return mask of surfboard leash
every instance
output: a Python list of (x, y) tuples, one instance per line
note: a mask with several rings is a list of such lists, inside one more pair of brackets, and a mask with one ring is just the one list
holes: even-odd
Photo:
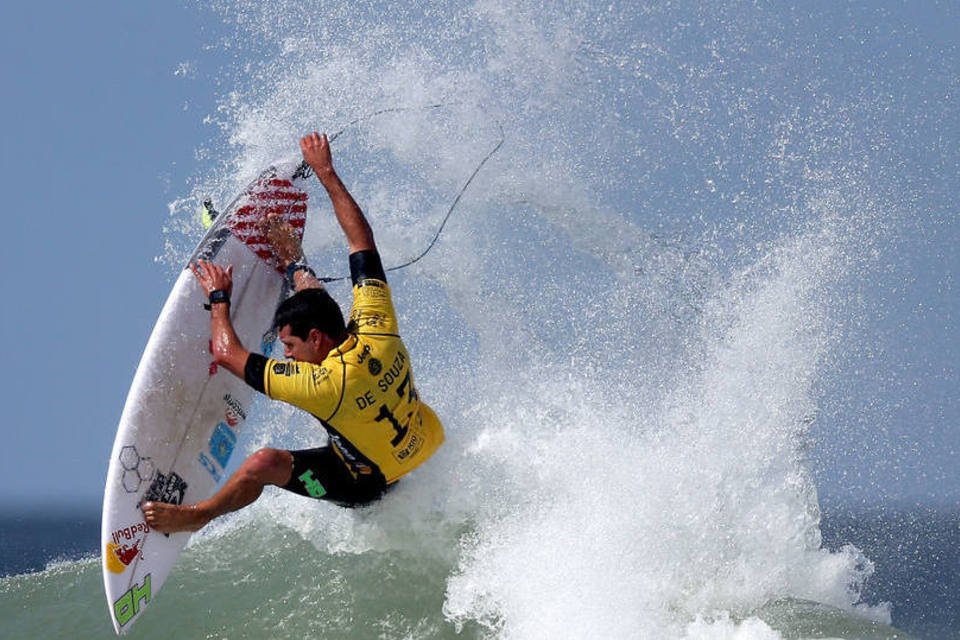
[(387, 268), (386, 271), (390, 272), (405, 268), (417, 262), (427, 254), (433, 247), (439, 238), (447, 222), (467, 189), (485, 165), (499, 150), (505, 142), (505, 136), (501, 125), (497, 122), (500, 133), (500, 139), (494, 147), (480, 162), (457, 194), (437, 230), (434, 236), (424, 251), (414, 258), (402, 264)]
[[(428, 245), (419, 255), (401, 264), (386, 268), (385, 272), (393, 272), (411, 266), (427, 255), (437, 242), (451, 216), (465, 193), (485, 165), (500, 149), (505, 141), (505, 135), (501, 124), (497, 122), (500, 138), (496, 145), (482, 159), (458, 192)], [(395, 108), (393, 109), (386, 109), (357, 120), (349, 124), (335, 134), (338, 136), (351, 126), (367, 118), (384, 113), (408, 110), (404, 108)], [(336, 277), (317, 277), (320, 282), (327, 283), (345, 280), (350, 276), (340, 276)], [(442, 104), (436, 104), (425, 108), (433, 108), (446, 106)], [(332, 142), (334, 138), (327, 138)], [(307, 163), (304, 162), (301, 167)]]
[[(417, 256), (401, 264), (386, 268), (385, 272), (393, 272), (410, 266), (418, 262), (430, 252), (437, 242), (451, 216), (469, 187), (488, 161), (499, 151), (506, 140), (502, 125), (497, 121), (500, 137), (496, 144), (481, 160), (456, 195), (432, 238), (424, 250)], [(354, 119), (332, 134), (328, 134), (328, 141), (332, 143), (349, 129), (363, 122), (388, 113), (397, 113), (414, 110), (425, 110), (447, 107), (447, 103), (437, 103), (418, 107), (396, 107), (381, 109)], [(214, 206), (210, 197), (203, 199), (200, 217), (204, 228), (209, 230), (220, 213)], [(303, 160), (291, 175), (295, 179), (306, 179), (313, 175), (312, 168)], [(350, 276), (339, 276), (337, 277), (319, 277), (318, 280), (323, 283), (328, 283), (346, 280)], [(226, 208), (228, 212), (233, 203)]]

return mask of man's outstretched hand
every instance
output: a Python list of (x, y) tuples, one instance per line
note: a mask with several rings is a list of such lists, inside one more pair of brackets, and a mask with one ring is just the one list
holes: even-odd
[(337, 219), (346, 237), (350, 253), (376, 249), (372, 231), (361, 210), (334, 170), (327, 136), (314, 132), (301, 138), (300, 143), (304, 159), (309, 164), (329, 195)]
[(215, 290), (222, 290), (226, 291), (228, 295), (232, 292), (232, 265), (226, 267), (225, 269), (211, 262), (203, 260), (199, 260), (195, 263), (190, 265), (190, 268), (204, 292), (208, 295)]
[(326, 134), (321, 135), (316, 131), (301, 138), (300, 145), (304, 160), (312, 167), (317, 176), (322, 181), (330, 176), (335, 175), (328, 139)]

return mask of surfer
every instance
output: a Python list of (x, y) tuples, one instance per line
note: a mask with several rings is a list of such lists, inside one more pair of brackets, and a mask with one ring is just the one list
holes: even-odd
[(303, 155), (328, 193), (334, 212), (347, 240), (354, 302), (347, 324), (339, 307), (307, 264), (297, 235), (276, 217), (267, 217), (264, 230), (296, 291), (275, 311), (274, 326), (284, 347), (285, 362), (247, 351), (236, 335), (229, 316), (233, 269), (200, 260), (190, 268), (210, 300), (212, 347), (215, 362), (271, 398), (293, 404), (318, 418), (328, 434), (328, 446), (298, 451), (264, 448), (250, 455), (212, 498), (187, 506), (151, 501), (141, 504), (148, 526), (164, 533), (198, 530), (215, 518), (253, 503), (268, 484), (305, 496), (332, 501), (345, 506), (359, 506), (378, 500), (395, 482), (429, 458), (444, 440), (443, 427), (434, 412), (420, 399), (414, 385), (410, 356), (400, 337), (390, 291), (369, 223), (334, 169), (327, 136), (314, 132), (299, 141)]

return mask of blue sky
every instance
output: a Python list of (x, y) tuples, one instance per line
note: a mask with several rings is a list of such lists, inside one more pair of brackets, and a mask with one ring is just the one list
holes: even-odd
[(200, 58), (207, 34), (200, 27), (197, 13), (174, 3), (97, 2), (85, 4), (43, 2), (10, 4), (0, 27), (4, 91), (2, 173), (12, 238), (2, 255), (3, 327), (16, 365), (3, 373), (4, 438), (0, 502), (99, 502), (113, 436), (132, 373), (172, 281), (171, 270), (152, 259), (162, 253), (168, 202), (186, 192), (185, 181), (198, 168), (193, 152), (211, 131), (201, 120), (215, 105), (215, 91), (176, 73), (181, 63)]
[[(189, 180), (203, 170), (195, 151), (219, 137), (221, 131), (204, 121), (231, 87), (217, 81), (239, 61), (221, 46), (208, 47), (226, 32), (218, 17), (190, 4), (99, 2), (84, 4), (44, 2), (11, 4), (0, 27), (3, 103), (2, 181), (12, 233), (2, 255), (3, 331), (12, 357), (0, 384), (5, 439), (0, 467), (0, 505), (98, 504), (116, 426), (136, 364), (175, 276), (170, 267), (155, 260), (164, 250), (167, 203), (190, 192)], [(884, 310), (867, 333), (876, 343), (844, 370), (881, 389), (864, 404), (861, 415), (883, 433), (876, 441), (846, 442), (820, 455), (830, 473), (822, 488), (829, 497), (878, 466), (899, 498), (951, 502), (960, 496), (958, 417), (957, 275), (960, 225), (957, 220), (958, 72), (949, 77), (923, 75), (936, 48), (957, 60), (957, 11), (949, 6), (925, 3), (894, 9), (893, 22), (913, 21), (909, 29), (875, 30), (877, 51), (913, 75), (889, 90), (915, 98), (917, 110), (931, 109), (921, 140), (899, 159), (923, 192), (915, 217), (892, 259), (882, 289), (863, 292)], [(828, 397), (824, 409), (827, 421), (844, 398)], [(925, 39), (935, 48), (916, 56), (909, 48)], [(886, 404), (870, 402), (885, 393), (896, 397)]]

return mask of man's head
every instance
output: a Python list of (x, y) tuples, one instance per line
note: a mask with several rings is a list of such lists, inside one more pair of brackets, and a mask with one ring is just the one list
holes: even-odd
[(278, 306), (274, 319), (274, 325), (278, 330), (279, 337), (284, 346), (285, 357), (318, 364), (323, 360), (332, 348), (342, 342), (346, 332), (344, 318), (338, 305), (324, 289), (305, 289), (293, 295)]

